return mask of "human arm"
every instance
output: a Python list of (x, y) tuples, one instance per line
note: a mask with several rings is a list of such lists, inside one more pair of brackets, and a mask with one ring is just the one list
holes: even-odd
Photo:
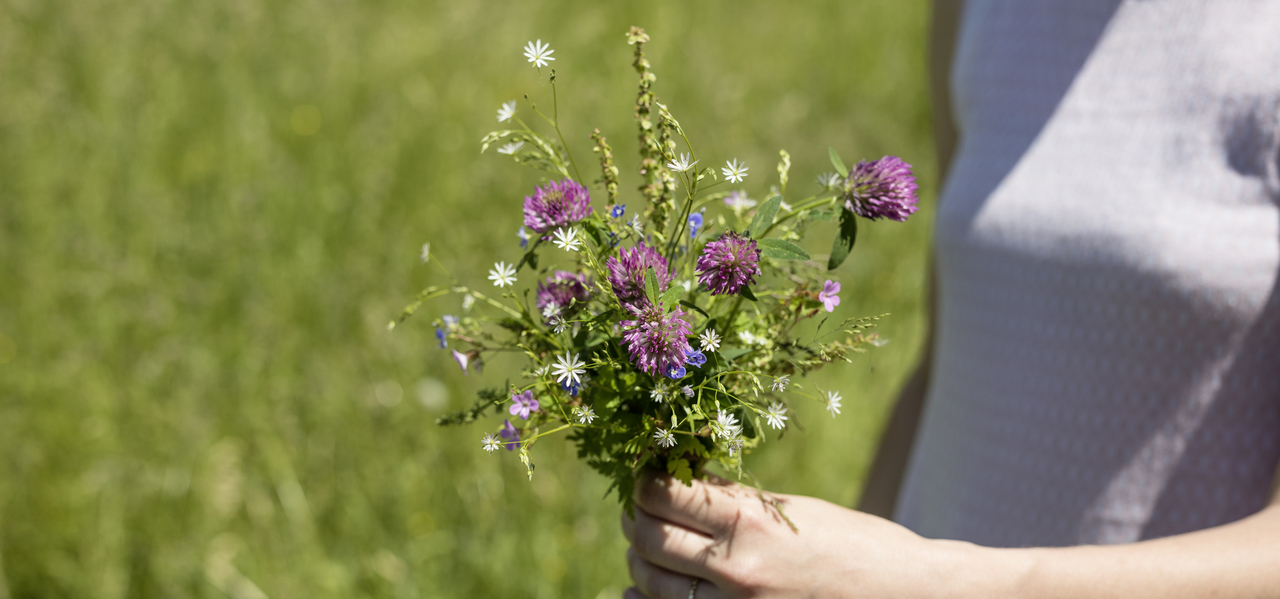
[[(1191, 533), (1125, 545), (1011, 549), (986, 548), (963, 542), (925, 539), (890, 521), (808, 497), (764, 494), (723, 480), (697, 481), (690, 488), (665, 476), (647, 476), (637, 488), (635, 521), (623, 515), (623, 531), (632, 544), (627, 561), (638, 588), (628, 590), (628, 599), (686, 598), (693, 576), (702, 580), (696, 596), (702, 599), (737, 597), (783, 598), (798, 597), (1012, 597), (1068, 599), (1109, 597), (1186, 598), (1227, 597), (1280, 597), (1280, 502), (1273, 496), (1271, 504), (1258, 513), (1234, 523)], [(795, 528), (780, 516), (774, 500)]]

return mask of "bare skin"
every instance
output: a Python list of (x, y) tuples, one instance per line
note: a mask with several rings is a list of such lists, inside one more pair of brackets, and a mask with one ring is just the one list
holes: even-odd
[[(720, 479), (697, 481), (689, 488), (665, 476), (650, 476), (637, 486), (635, 519), (622, 515), (622, 531), (632, 545), (626, 556), (635, 586), (624, 593), (627, 599), (686, 599), (695, 578), (697, 599), (742, 598), (856, 597), (860, 599), (932, 597), (1124, 598), (1280, 598), (1280, 472), (1278, 468), (1270, 505), (1257, 514), (1231, 524), (1192, 533), (1126, 545), (1059, 548), (992, 549), (961, 542), (925, 539), (890, 521), (925, 401), (932, 348), (931, 335), (921, 364), (905, 386), (887, 426), (858, 511), (804, 496), (768, 495)], [(946, 85), (961, 5), (958, 0), (935, 0), (930, 54), (938, 159), (944, 176), (958, 137), (950, 112)], [(779, 516), (779, 506), (796, 529)]]
[[(891, 521), (805, 496), (762, 495), (725, 480), (697, 481), (690, 488), (668, 477), (655, 475), (644, 479), (637, 489), (635, 520), (623, 515), (621, 528), (632, 545), (626, 556), (635, 585), (623, 596), (629, 599), (686, 599), (693, 579), (699, 578), (698, 599), (747, 598), (857, 597), (861, 599), (936, 597), (1133, 598), (1280, 597), (1280, 501), (1241, 521), (1207, 530), (1128, 545), (1057, 548), (993, 549), (961, 542), (924, 539)], [(777, 500), (796, 530), (780, 517), (772, 501)]]

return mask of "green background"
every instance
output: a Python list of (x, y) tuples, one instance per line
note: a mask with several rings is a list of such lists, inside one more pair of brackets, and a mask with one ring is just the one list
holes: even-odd
[[(635, 190), (634, 75), (624, 33), (632, 23), (648, 29), (658, 97), (674, 111), (709, 166), (737, 156), (752, 167), (745, 187), (758, 199), (768, 189), (780, 147), (794, 156), (792, 188), (807, 193), (833, 145), (847, 161), (897, 153), (916, 166), (926, 201), (912, 222), (867, 224), (851, 259), (837, 274), (845, 286), (839, 316), (892, 313), (879, 330), (891, 344), (822, 372), (815, 381), (844, 393), (845, 412), (833, 421), (815, 401), (793, 407), (795, 429), (751, 455), (749, 467), (768, 488), (854, 504), (892, 395), (920, 350), (923, 270), (936, 184), (924, 72), (926, 9), (924, 2), (550, 2), (6, 0), (0, 2), (0, 597), (616, 597), (627, 581), (616, 501), (561, 437), (537, 444), (532, 483), (513, 454), (484, 454), (478, 440), (502, 419), (454, 430), (433, 426), (439, 414), (470, 403), (478, 387), (499, 384), (514, 361), (465, 378), (433, 340), (429, 319), (460, 311), (456, 299), (437, 300), (392, 333), (384, 326), (419, 288), (444, 280), (417, 260), (424, 241), (461, 281), (483, 288), (492, 262), (518, 259), (519, 205), (541, 175), (478, 147), (501, 102), (545, 90), (520, 52), (526, 41), (539, 38), (554, 47), (565, 133), (578, 159), (588, 163), (591, 128), (600, 127), (616, 149), (629, 211), (644, 207)], [(826, 223), (807, 247), (824, 254), (834, 227)]]

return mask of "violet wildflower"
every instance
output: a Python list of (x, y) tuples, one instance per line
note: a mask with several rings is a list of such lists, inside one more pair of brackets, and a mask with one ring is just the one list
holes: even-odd
[(436, 336), (438, 340), (440, 349), (447, 348), (446, 333), (441, 329), (436, 327)]
[(690, 347), (686, 352), (686, 364), (696, 367), (700, 367), (706, 363), (707, 359), (705, 355), (700, 351), (695, 350)]
[(529, 244), (529, 238), (525, 228), (523, 226), (517, 231), (516, 235), (520, 240), (520, 245), (521, 249), (526, 249)]
[(743, 286), (754, 284), (754, 277), (762, 273), (759, 266), (760, 254), (756, 241), (732, 231), (707, 244), (697, 262), (700, 283), (705, 284), (713, 295), (730, 294), (737, 294)]
[(534, 196), (526, 196), (523, 203), (524, 225), (539, 234), (544, 234), (557, 228), (583, 220), (593, 212), (587, 188), (570, 179), (566, 179), (560, 182), (551, 181), (542, 187), (536, 187)]
[(660, 306), (644, 305), (626, 305), (627, 309), (633, 314), (635, 319), (621, 322), (624, 330), (622, 343), (627, 346), (633, 363), (641, 370), (655, 377), (661, 374), (668, 374), (673, 370), (682, 370), (686, 361), (686, 351), (691, 348), (686, 338), (691, 332), (691, 326), (685, 319), (686, 314), (678, 305), (665, 315)]
[(510, 415), (517, 416), (524, 420), (528, 419), (531, 412), (539, 409), (540, 405), (538, 401), (534, 399), (532, 390), (526, 390), (525, 392), (512, 395), (513, 404), (509, 409)]
[(695, 391), (691, 386), (687, 385), (681, 388), (682, 394), (689, 398), (693, 398), (695, 395)]
[(841, 289), (841, 283), (826, 279), (823, 290), (818, 295), (818, 299), (823, 305), (826, 311), (830, 313), (834, 311), (834, 307), (840, 304), (841, 299), (838, 295)]
[(499, 431), (499, 436), (506, 441), (506, 449), (509, 451), (513, 451), (518, 447), (519, 441), (519, 432), (509, 420), (504, 420), (504, 425)]
[(452, 354), (454, 358), (458, 363), (463, 371), (464, 375), (468, 374), (467, 369), (470, 358), (467, 354), (464, 354), (456, 350), (452, 350)]
[(618, 218), (622, 217), (625, 213), (625, 204), (617, 204), (610, 207), (610, 216), (613, 218)]
[(859, 162), (843, 181), (841, 199), (845, 199), (845, 207), (856, 215), (872, 220), (884, 218), (902, 222), (917, 210), (917, 185), (909, 164), (894, 156), (886, 156), (878, 160)]
[(460, 321), (458, 317), (453, 315), (444, 315), (442, 318), (446, 326), (451, 330), (456, 327), (457, 327)]
[(687, 369), (683, 366), (670, 365), (667, 369), (666, 375), (672, 379), (680, 379), (687, 375)]
[(660, 255), (657, 250), (642, 241), (632, 248), (621, 250), (617, 257), (610, 257), (606, 264), (609, 270), (609, 280), (616, 296), (625, 305), (634, 304), (645, 306), (649, 304), (645, 291), (645, 273), (649, 267), (653, 267), (660, 291), (665, 291), (674, 277), (674, 273), (669, 273), (667, 260)]
[[(556, 271), (537, 286), (536, 305), (546, 321), (550, 322), (551, 318), (571, 310), (575, 311), (584, 306), (590, 297), (590, 280), (585, 276), (566, 271)], [(548, 310), (554, 304), (554, 309)]]
[(704, 216), (701, 212), (691, 214), (688, 219), (689, 230), (691, 238), (696, 238), (704, 223)]

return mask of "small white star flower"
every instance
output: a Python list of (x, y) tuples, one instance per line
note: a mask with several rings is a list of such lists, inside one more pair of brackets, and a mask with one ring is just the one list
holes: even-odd
[(747, 175), (748, 168), (744, 163), (740, 163), (736, 158), (732, 161), (727, 161), (726, 166), (721, 169), (723, 176), (730, 182), (738, 183), (744, 180)]
[(503, 262), (497, 262), (494, 268), (490, 270), (488, 279), (493, 281), (495, 286), (502, 287), (513, 285), (516, 281), (516, 271), (514, 267)]
[(727, 439), (736, 438), (741, 432), (741, 426), (736, 417), (729, 413), (721, 411), (717, 413), (717, 419), (713, 426), (715, 435)]
[(581, 424), (589, 424), (597, 417), (592, 408), (588, 406), (577, 406), (574, 410), (578, 419)]
[(651, 399), (656, 402), (661, 402), (665, 400), (666, 391), (661, 388), (655, 388), (651, 390), (650, 395)]
[(780, 208), (788, 212), (792, 212), (793, 208), (790, 204), (784, 201), (780, 202)]
[(557, 315), (552, 318), (550, 325), (554, 328), (553, 329), (556, 334), (560, 334), (564, 332), (567, 328), (567, 322), (563, 318)]
[(789, 375), (781, 375), (783, 376), (776, 377), (772, 385), (772, 390), (775, 392), (783, 392), (789, 384)]
[(473, 305), (475, 301), (474, 297), (469, 294), (463, 296), (461, 304), (462, 309), (464, 313), (469, 312)]
[(424, 243), (424, 245), (422, 246), (420, 255), (422, 263), (425, 264), (429, 260), (430, 254), (430, 243)]
[(549, 370), (549, 365), (543, 365), (533, 371), (533, 373), (535, 376), (540, 378), (546, 376)]
[(743, 345), (749, 345), (756, 344), (760, 341), (754, 334), (748, 331), (741, 331), (737, 334), (739, 339)]
[(513, 100), (503, 104), (497, 111), (497, 118), (499, 122), (504, 122), (511, 119), (515, 115), (517, 103)]
[(528, 58), (528, 62), (532, 63), (539, 68), (547, 65), (548, 61), (553, 61), (556, 59), (550, 56), (554, 51), (549, 48), (549, 45), (542, 43), (540, 39), (535, 42), (528, 42), (524, 49), (524, 56)]
[(504, 145), (497, 150), (499, 154), (510, 155), (514, 155), (524, 144), (523, 140), (517, 142), (509, 143)]
[(579, 231), (575, 228), (571, 227), (567, 229), (557, 229), (554, 235), (554, 244), (558, 247), (566, 251), (575, 252), (579, 251), (582, 241), (579, 237)]
[(727, 444), (726, 448), (730, 457), (734, 457), (737, 453), (741, 451), (744, 445), (743, 440), (739, 439), (733, 439)]
[(681, 154), (678, 159), (672, 159), (667, 165), (669, 169), (678, 172), (684, 172), (696, 165), (698, 161), (696, 160), (690, 163), (688, 154)]
[(874, 335), (868, 340), (872, 345), (876, 347), (882, 347), (888, 344), (890, 340), (886, 338), (879, 337), (878, 335)]
[(827, 391), (826, 408), (831, 414), (833, 418), (840, 413), (842, 397), (840, 393), (836, 391)]
[(770, 426), (776, 429), (780, 429), (784, 428), (784, 421), (789, 420), (785, 414), (787, 410), (781, 403), (772, 403), (764, 414), (767, 421)]
[(661, 447), (665, 448), (669, 448), (676, 445), (676, 441), (673, 434), (669, 430), (658, 428), (652, 437), (657, 440), (657, 444)]
[(579, 354), (573, 354), (572, 356), (567, 352), (562, 356), (557, 357), (557, 362), (554, 368), (554, 372), (557, 382), (563, 383), (567, 381), (571, 384), (581, 384), (585, 363), (579, 361)]
[(501, 448), (502, 444), (500, 440), (496, 436), (491, 433), (486, 433), (482, 439), (483, 449), (488, 452), (491, 453)]
[(839, 185), (841, 181), (841, 177), (837, 173), (830, 172), (824, 173), (818, 176), (817, 181), (818, 184), (825, 189), (829, 190), (833, 189)]
[(703, 351), (710, 352), (717, 351), (720, 345), (721, 338), (714, 329), (708, 328), (703, 334), (699, 336), (700, 344)]
[(635, 215), (628, 224), (636, 236), (643, 236), (643, 224), (640, 219), (638, 215)]
[(695, 396), (695, 391), (691, 386), (685, 385), (687, 386), (682, 387), (681, 391), (686, 397), (691, 398)]
[(560, 312), (560, 307), (555, 301), (550, 301), (544, 307), (542, 311), (542, 316), (548, 320)]

